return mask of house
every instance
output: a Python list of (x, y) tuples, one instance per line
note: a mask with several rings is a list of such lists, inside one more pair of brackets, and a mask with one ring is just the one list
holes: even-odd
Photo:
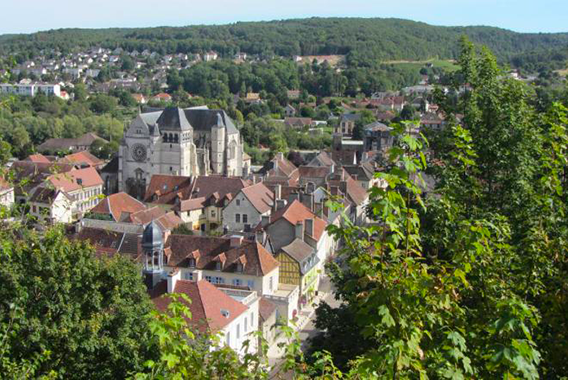
[(446, 124), (445, 118), (442, 116), (435, 113), (427, 113), (423, 115), (422, 115), (420, 119), (420, 127), (422, 128), (426, 128), (434, 130), (441, 130)]
[(393, 146), (394, 142), (394, 137), (392, 134), (392, 128), (382, 123), (377, 121), (367, 125), (364, 128), (364, 147), (365, 151), (377, 151), (386, 152), (389, 148)]
[(24, 160), (38, 163), (48, 163), (52, 162), (45, 156), (41, 154), (33, 154), (29, 156)]
[(331, 253), (333, 241), (326, 230), (327, 223), (322, 219), (318, 217), (307, 207), (296, 200), (273, 212), (271, 216), (263, 218), (256, 230), (265, 230), (269, 237), (270, 243), (281, 266), (280, 283), (300, 286), (300, 306), (304, 305), (314, 297), (319, 285), (319, 274), (325, 262)]
[(267, 162), (258, 173), (262, 176), (266, 186), (269, 187), (279, 184), (283, 186), (295, 186), (297, 183), (299, 174), (296, 166), (291, 162), (285, 158), (283, 153), (279, 152), (275, 156), (271, 161)]
[(213, 51), (210, 51), (203, 54), (203, 61), (208, 62), (213, 61), (218, 59), (218, 53), (217, 53)]
[(361, 119), (361, 114), (357, 113), (350, 113), (346, 114), (342, 114), (339, 125), (335, 129), (334, 133), (338, 134), (347, 135), (352, 135), (356, 122)]
[(146, 202), (171, 206), (186, 223), (191, 223), (194, 229), (198, 229), (204, 232), (214, 230), (223, 225), (223, 209), (233, 198), (238, 192), (249, 184), (240, 178), (215, 175), (192, 177), (160, 175), (153, 175), (144, 198)]
[(50, 96), (54, 96), (61, 97), (61, 88), (59, 84), (36, 83), (20, 84), (14, 84), (0, 83), (0, 94), (9, 94), (23, 96), (34, 96), (40, 93)]
[(146, 210), (146, 206), (141, 202), (123, 192), (120, 193), (112, 194), (101, 200), (94, 208), (90, 210), (89, 216), (115, 221), (115, 222), (132, 221), (132, 215), (140, 211)]
[(153, 101), (156, 101), (161, 102), (159, 101), (167, 102), (171, 102), (172, 100), (172, 96), (166, 93), (159, 93), (155, 95), (152, 98)]
[(1, 177), (0, 178), (0, 206), (3, 206), (9, 208), (14, 204), (15, 200), (15, 195), (14, 188), (11, 184)]
[(336, 171), (327, 181), (328, 193), (345, 200), (350, 206), (350, 212), (348, 215), (354, 224), (362, 224), (366, 219), (366, 209), (369, 197), (367, 191), (354, 179), (349, 175), (345, 169), (341, 169)]
[(14, 176), (14, 182), (15, 200), (19, 203), (25, 203), (29, 198), (35, 189), (37, 187), (47, 182), (49, 177), (56, 173), (65, 173), (77, 169), (72, 165), (64, 164), (60, 164), (52, 162), (47, 163), (43, 162), (35, 162), (24, 160), (14, 162), (11, 167), (11, 171)]
[(294, 107), (289, 104), (288, 103), (284, 109), (284, 114), (286, 118), (294, 117), (296, 115), (297, 111)]
[(363, 189), (367, 190), (374, 186), (380, 186), (383, 182), (379, 178), (375, 178), (375, 169), (373, 164), (369, 162), (365, 162), (358, 165), (344, 165), (342, 168), (356, 181), (360, 184)]
[(300, 96), (300, 90), (287, 90), (287, 95), (288, 99), (298, 99)]
[(135, 93), (136, 94), (132, 94), (132, 96), (138, 104), (145, 104), (147, 103), (147, 99), (146, 98), (143, 94)]
[(89, 152), (87, 151), (82, 151), (65, 156), (58, 161), (58, 163), (77, 165), (84, 167), (93, 167), (97, 169), (101, 169), (105, 165), (104, 161), (98, 158)]
[(99, 137), (94, 133), (88, 133), (78, 138), (71, 139), (69, 138), (57, 138), (49, 139), (37, 147), (38, 152), (44, 153), (48, 152), (69, 151), (77, 152), (82, 151), (89, 150), (94, 141), (99, 140), (105, 143), (108, 143), (108, 141)]
[(277, 316), (277, 305), (265, 297), (260, 297), (259, 304), (259, 316), (260, 324), (259, 328), (262, 333), (262, 336), (266, 341), (269, 347), (276, 341), (277, 326), (278, 321)]
[(313, 167), (314, 166), (335, 167), (337, 164), (333, 160), (330, 154), (324, 151), (322, 151), (308, 163), (307, 166)]
[(229, 347), (241, 355), (247, 354), (256, 354), (258, 349), (258, 341), (255, 335), (259, 328), (259, 298), (254, 291), (231, 289), (217, 287), (205, 280), (195, 281), (188, 281), (179, 278), (180, 271), (173, 271), (168, 274), (167, 280), (163, 281), (150, 291), (152, 299), (158, 310), (165, 312), (172, 299), (165, 294), (185, 294), (192, 302), (182, 301), (188, 308), (191, 313), (191, 318), (186, 318), (198, 340), (200, 334), (205, 333), (219, 334), (221, 338), (219, 345)]
[(242, 231), (247, 232), (260, 223), (263, 216), (269, 216), (274, 205), (274, 193), (266, 187), (261, 181), (259, 183), (243, 188), (227, 204), (222, 211), (223, 219), (223, 226), (229, 231)]
[(284, 120), (284, 125), (289, 128), (300, 129), (309, 128), (313, 123), (312, 119), (310, 118), (294, 117), (286, 117)]
[(54, 174), (48, 177), (48, 181), (50, 182), (54, 189), (65, 192), (68, 197), (73, 200), (72, 207), (72, 213), (74, 217), (80, 218), (94, 207), (98, 202), (98, 196), (103, 194), (103, 182), (96, 169), (92, 167), (74, 170), (64, 173)]
[(57, 223), (71, 223), (73, 219), (73, 209), (74, 199), (64, 191), (52, 188), (49, 186), (40, 186), (34, 190), (29, 200), (30, 210), (30, 214), (34, 216), (40, 221), (46, 222), (50, 224)]

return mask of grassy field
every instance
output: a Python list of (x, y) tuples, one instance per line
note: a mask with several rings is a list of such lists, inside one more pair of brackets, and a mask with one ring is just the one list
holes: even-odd
[(460, 68), (454, 63), (456, 62), (452, 60), (448, 60), (430, 59), (432, 60), (416, 61), (407, 61), (403, 60), (393, 61), (385, 61), (381, 63), (405, 67), (406, 68), (411, 68), (419, 70), (427, 64), (429, 63), (433, 65), (434, 67), (438, 67), (448, 71), (456, 71)]

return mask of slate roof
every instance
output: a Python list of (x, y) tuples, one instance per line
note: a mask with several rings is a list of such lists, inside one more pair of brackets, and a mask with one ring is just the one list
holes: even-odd
[(179, 130), (184, 131), (192, 129), (192, 126), (187, 119), (185, 114), (183, 110), (177, 107), (169, 107), (164, 109), (159, 117), (156, 122), (161, 130)]
[(87, 242), (94, 247), (98, 256), (106, 256), (116, 254), (120, 248), (124, 235), (123, 233), (101, 229), (93, 228), (83, 228), (80, 232), (70, 236), (70, 240), (75, 240)]
[(65, 138), (59, 138), (49, 139), (37, 147), (37, 151), (59, 150), (63, 150), (78, 146), (89, 146), (96, 140), (101, 140), (105, 142), (109, 142), (106, 140), (101, 138), (93, 133), (88, 133), (78, 138), (73, 139)]
[[(187, 295), (192, 302), (181, 301), (187, 305), (191, 312), (192, 317), (188, 322), (196, 327), (202, 332), (206, 330), (214, 331), (218, 331), (222, 329), (248, 310), (248, 307), (232, 298), (205, 280), (201, 280), (196, 282), (183, 280), (177, 280), (175, 286), (174, 293), (179, 293)], [(160, 311), (165, 311), (172, 300), (161, 293), (162, 295), (152, 297), (153, 302)], [(228, 316), (224, 316), (222, 311), (228, 312)]]
[(309, 245), (302, 240), (297, 238), (286, 246), (282, 247), (281, 250), (288, 254), (291, 257), (299, 263), (301, 263), (308, 258), (314, 253), (314, 249)]
[(269, 189), (261, 182), (244, 188), (241, 191), (259, 213), (263, 214), (271, 209), (274, 201), (274, 196), (273, 192)]
[(223, 206), (223, 201), (226, 196), (230, 195), (230, 198), (234, 197), (238, 192), (249, 185), (249, 183), (238, 177), (229, 177), (217, 175), (211, 175), (209, 176), (200, 176), (196, 178), (191, 194), (191, 198), (206, 198), (209, 204), (217, 204), (217, 206)]
[(90, 211), (90, 213), (111, 215), (114, 221), (118, 222), (121, 221), (131, 221), (131, 215), (139, 211), (145, 210), (146, 206), (142, 203), (124, 192), (113, 194), (103, 199)]
[(226, 128), (228, 134), (233, 134), (238, 133), (238, 130), (231, 119), (224, 110), (216, 110), (202, 109), (190, 108), (184, 110), (187, 118), (194, 130), (210, 131), (213, 126), (217, 125), (220, 116), (221, 121)]
[(365, 162), (358, 165), (344, 165), (343, 168), (348, 174), (354, 178), (354, 175), (356, 175), (358, 180), (365, 180), (369, 181), (374, 178), (375, 171), (373, 165), (369, 162)]
[[(57, 197), (61, 191), (49, 187), (43, 186), (39, 186), (41, 187), (36, 188), (30, 198), (30, 202), (34, 202), (39, 203), (51, 205)], [(64, 196), (71, 200), (67, 195), (63, 192)]]
[(254, 241), (243, 240), (239, 246), (235, 247), (231, 247), (231, 239), (227, 238), (210, 237), (187, 235), (177, 235), (173, 234), (168, 237), (165, 247), (168, 248), (170, 253), (167, 262), (168, 266), (189, 267), (189, 258), (196, 258), (196, 269), (202, 269), (215, 270), (216, 266), (216, 259), (222, 258), (224, 262), (222, 267), (221, 272), (236, 272), (239, 260), (244, 256), (245, 262), (242, 273), (254, 276), (263, 276), (269, 273), (280, 265), (269, 252), (261, 245)]

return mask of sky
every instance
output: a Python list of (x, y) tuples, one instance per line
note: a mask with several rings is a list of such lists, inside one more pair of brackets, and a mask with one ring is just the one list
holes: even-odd
[(359, 0), (161, 0), (97, 0), (93, 1), (61, 0), (27, 0), (21, 3), (17, 0), (0, 0), (0, 13), (2, 17), (0, 24), (0, 34), (15, 33), (29, 33), (42, 30), (76, 27), (85, 28), (175, 26), (202, 24), (224, 24), (242, 21), (254, 21), (314, 17), (393, 17), (425, 22), (434, 25), (459, 26), (470, 25), (489, 25), (521, 32), (568, 32), (568, 0)]

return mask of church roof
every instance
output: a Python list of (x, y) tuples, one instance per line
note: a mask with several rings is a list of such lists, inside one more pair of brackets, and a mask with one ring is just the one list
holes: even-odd
[(219, 120), (219, 114), (221, 120), (223, 124), (226, 128), (228, 134), (233, 134), (239, 132), (233, 122), (226, 113), (222, 110), (196, 109), (186, 109), (185, 114), (190, 123), (195, 130), (210, 130), (214, 126), (216, 126)]
[(163, 110), (160, 116), (156, 122), (161, 130), (191, 130), (192, 126), (186, 117), (184, 110), (177, 107), (168, 107)]

